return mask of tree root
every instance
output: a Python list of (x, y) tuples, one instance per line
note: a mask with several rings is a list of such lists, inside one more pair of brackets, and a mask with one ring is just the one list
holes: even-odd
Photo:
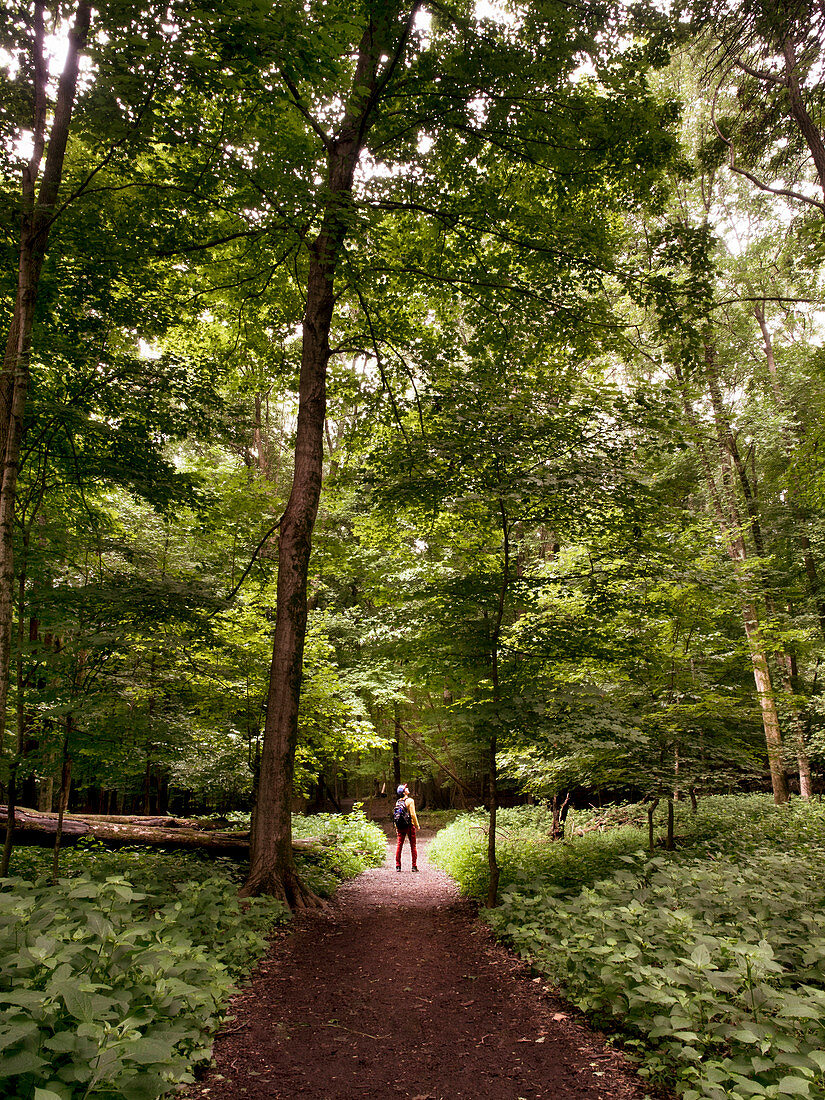
[(308, 887), (293, 869), (287, 869), (281, 876), (273, 873), (250, 876), (239, 891), (239, 897), (272, 896), (279, 900), (292, 911), (327, 909), (327, 902)]

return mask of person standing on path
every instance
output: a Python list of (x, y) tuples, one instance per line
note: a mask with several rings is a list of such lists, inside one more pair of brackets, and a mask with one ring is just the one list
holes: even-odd
[(417, 873), (417, 857), (416, 832), (419, 827), (414, 801), (406, 784), (402, 784), (397, 787), (398, 800), (393, 815), (397, 836), (397, 842), (395, 859), (397, 872), (401, 872), (401, 858), (404, 841), (408, 836), (412, 861), (412, 871)]

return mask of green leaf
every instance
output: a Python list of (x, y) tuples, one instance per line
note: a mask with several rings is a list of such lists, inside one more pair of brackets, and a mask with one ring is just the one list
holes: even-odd
[(24, 1022), (14, 1023), (0, 1029), (0, 1051), (16, 1043), (27, 1036), (38, 1034), (40, 1029), (33, 1021), (22, 1021)]
[(159, 1063), (168, 1060), (174, 1048), (175, 1043), (159, 1037), (152, 1036), (138, 1039), (129, 1045), (125, 1053), (129, 1060), (141, 1064)]
[(2, 1078), (35, 1072), (41, 1069), (46, 1063), (44, 1059), (28, 1051), (21, 1051), (11, 1055), (0, 1057), (0, 1078)]
[(86, 1023), (93, 1021), (95, 1014), (92, 998), (88, 994), (69, 986), (61, 991), (64, 1002), (69, 1013), (76, 1020)]
[(703, 968), (708, 967), (711, 963), (711, 956), (707, 946), (704, 944), (700, 944), (695, 947), (690, 956), (691, 961), (697, 966)]
[(798, 1095), (807, 1096), (810, 1092), (810, 1082), (806, 1079), (794, 1076), (785, 1076), (779, 1082), (777, 1087), (780, 1093), (791, 1095)]
[(168, 1083), (162, 1075), (150, 1073), (142, 1073), (138, 1076), (133, 1076), (127, 1081), (119, 1086), (120, 1092), (125, 1100), (154, 1100), (168, 1088)]

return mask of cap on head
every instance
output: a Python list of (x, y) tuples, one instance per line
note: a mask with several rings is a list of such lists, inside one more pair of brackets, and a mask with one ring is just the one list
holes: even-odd
[(406, 784), (402, 784), (397, 787), (397, 797), (401, 797), (408, 789)]

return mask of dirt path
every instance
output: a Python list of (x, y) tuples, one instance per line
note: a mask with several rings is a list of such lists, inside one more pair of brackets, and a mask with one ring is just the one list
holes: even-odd
[(522, 964), (496, 945), (448, 876), (429, 866), (423, 852), (429, 843), (425, 834), (419, 843), (419, 875), (410, 874), (406, 848), (403, 874), (396, 873), (391, 850), (383, 867), (369, 871), (341, 888), (328, 912), (298, 917), (291, 933), (279, 940), (231, 1006), (235, 1018), (215, 1041), (215, 1067), (185, 1095), (192, 1100), (346, 1100), (389, 1097), (428, 1100), (642, 1100), (646, 1090), (617, 1053), (605, 1049), (599, 1039), (572, 1016), (565, 1004), (547, 997)]

